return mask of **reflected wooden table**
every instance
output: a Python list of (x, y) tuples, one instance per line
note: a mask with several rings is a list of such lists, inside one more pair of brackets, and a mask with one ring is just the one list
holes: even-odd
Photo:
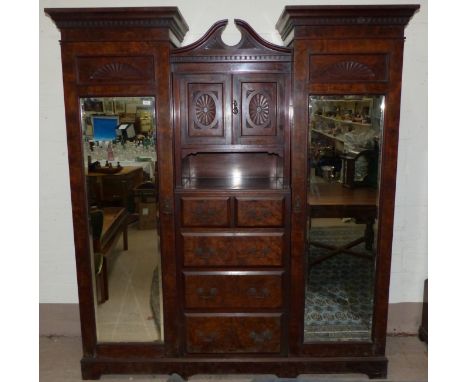
[(314, 265), (341, 253), (364, 258), (373, 259), (374, 255), (358, 252), (351, 249), (351, 248), (365, 241), (366, 250), (373, 250), (374, 232), (373, 227), (377, 214), (377, 203), (378, 193), (377, 189), (369, 188), (358, 188), (352, 189), (344, 187), (339, 183), (313, 183), (310, 187), (308, 194), (309, 225), (312, 218), (354, 218), (357, 224), (365, 224), (366, 228), (363, 236), (344, 245), (338, 247), (311, 240), (308, 243), (317, 247), (327, 249), (331, 251), (329, 254), (319, 257), (308, 265)]
[(90, 192), (93, 192), (95, 198), (98, 205), (115, 205), (116, 203), (124, 207), (128, 210), (129, 204), (129, 198), (134, 188), (141, 184), (144, 181), (143, 168), (138, 166), (127, 166), (122, 168), (122, 170), (114, 174), (92, 173), (87, 173), (87, 178), (90, 183)]

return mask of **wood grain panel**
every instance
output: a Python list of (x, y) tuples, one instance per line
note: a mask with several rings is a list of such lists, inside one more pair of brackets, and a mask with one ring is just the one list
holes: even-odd
[(262, 197), (258, 198), (238, 197), (236, 199), (237, 225), (240, 227), (281, 227), (284, 223), (284, 197)]
[(280, 349), (281, 327), (281, 314), (272, 314), (270, 315), (224, 315), (220, 316), (204, 315), (186, 315), (186, 349), (188, 353), (279, 353)]
[(282, 271), (268, 273), (268, 274), (249, 273), (245, 272), (184, 272), (185, 294), (185, 308), (230, 308), (234, 309), (257, 308), (280, 308), (282, 304)]
[(229, 226), (230, 217), (229, 208), (229, 197), (183, 197), (181, 200), (182, 225), (188, 227), (225, 227)]
[(263, 234), (247, 233), (182, 233), (184, 265), (189, 266), (281, 266), (282, 262), (284, 243), (284, 233), (267, 233)]

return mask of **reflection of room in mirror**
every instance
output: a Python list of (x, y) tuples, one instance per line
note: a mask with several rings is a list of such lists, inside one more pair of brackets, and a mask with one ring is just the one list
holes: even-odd
[(383, 121), (384, 98), (380, 96), (351, 96), (310, 96), (309, 101), (309, 142), (308, 239), (307, 274), (305, 307), (304, 336), (306, 342), (325, 341), (370, 341), (371, 337), (373, 311), (377, 221), (380, 151)]
[(92, 248), (96, 315), (98, 342), (143, 342), (163, 340), (161, 269), (159, 241), (157, 156), (156, 151), (155, 101), (153, 97), (108, 97), (81, 99), (81, 114), (87, 188), (88, 210), (93, 239)]
[(127, 251), (123, 251), (122, 240), (117, 243), (108, 260), (108, 287), (109, 299), (103, 303), (97, 304), (97, 312), (98, 340), (103, 342), (114, 341), (155, 341), (162, 340), (162, 312), (160, 308), (162, 304), (160, 264), (158, 240), (155, 240), (156, 231), (149, 229), (138, 229), (138, 223), (129, 227), (129, 247)]

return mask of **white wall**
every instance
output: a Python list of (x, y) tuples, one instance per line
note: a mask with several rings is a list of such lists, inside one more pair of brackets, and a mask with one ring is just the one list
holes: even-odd
[[(189, 0), (156, 1), (104, 0), (43, 0), (40, 5), (40, 303), (74, 303), (78, 301), (77, 292), (68, 168), (59, 40), (59, 32), (53, 23), (42, 11), (44, 7), (102, 7), (175, 5), (179, 7), (190, 28), (182, 45), (190, 43), (200, 38), (216, 20), (239, 18), (245, 20), (265, 39), (280, 45), (281, 40), (274, 26), (286, 4), (364, 4), (407, 3), (412, 1), (309, 1), (265, 0), (244, 1), (220, 0), (199, 1)], [(423, 1), (418, 14), (411, 20), (406, 32), (400, 131), (400, 149), (399, 154), (392, 271), (390, 294), (390, 303), (422, 301), (423, 280), (427, 277), (427, 65), (427, 2)], [(223, 37), (228, 45), (237, 42), (240, 34), (230, 23)]]

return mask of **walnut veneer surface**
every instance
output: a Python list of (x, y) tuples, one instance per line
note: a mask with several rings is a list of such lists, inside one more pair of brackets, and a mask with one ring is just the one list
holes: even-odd
[[(184, 376), (200, 373), (266, 373), (287, 376), (318, 372), (362, 372), (374, 377), (386, 376), (385, 338), (393, 220), (404, 29), (418, 5), (385, 5), (377, 6), (286, 6), (276, 26), (287, 47), (274, 45), (262, 39), (245, 21), (234, 20), (242, 38), (235, 46), (224, 45), (221, 36), (228, 20), (216, 22), (198, 42), (177, 49), (189, 27), (176, 7), (57, 9), (45, 9), (60, 30), (71, 191), (83, 346), (82, 371), (83, 379), (97, 379), (103, 374), (178, 373)], [(101, 343), (97, 341), (88, 229), (86, 188), (78, 98), (111, 96), (153, 96), (156, 100), (159, 204), (164, 318), (164, 343)], [(346, 190), (320, 189), (321, 199), (307, 198), (307, 135), (309, 94), (386, 94), (385, 129), (383, 136), (381, 190), (378, 201), (379, 219), (372, 340), (368, 342), (304, 343), (305, 260), (306, 226), (309, 215), (308, 205), (335, 203), (337, 197), (346, 203)], [(362, 203), (375, 205), (375, 194), (363, 195)]]

